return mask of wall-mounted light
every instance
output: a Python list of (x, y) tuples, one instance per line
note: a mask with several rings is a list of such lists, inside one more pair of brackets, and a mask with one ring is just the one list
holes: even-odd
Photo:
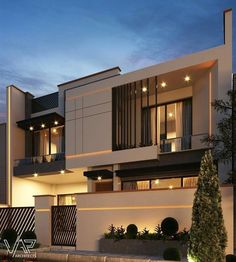
[(58, 121), (54, 121), (54, 125), (58, 125)]
[(100, 177), (99, 175), (97, 178), (98, 181), (101, 181), (102, 179), (101, 175)]
[(65, 170), (61, 170), (60, 172), (61, 174), (65, 174)]
[(159, 179), (156, 179), (155, 182), (155, 184), (159, 184)]
[(45, 128), (45, 124), (41, 124), (41, 128)]
[(173, 185), (171, 185), (170, 184), (169, 189), (173, 189)]
[(29, 128), (30, 131), (33, 131), (34, 129), (33, 125), (32, 127), (31, 125)]
[(142, 87), (142, 92), (147, 92), (147, 87)]
[(38, 177), (38, 173), (35, 172), (33, 175), (34, 177)]
[(161, 83), (161, 87), (164, 88), (167, 86), (167, 83), (163, 81)]
[(189, 82), (191, 79), (189, 75), (186, 75), (184, 78), (185, 82)]

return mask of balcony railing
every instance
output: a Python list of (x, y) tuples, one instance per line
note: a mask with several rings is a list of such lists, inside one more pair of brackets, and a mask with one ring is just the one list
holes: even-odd
[(24, 166), (29, 165), (40, 164), (45, 163), (49, 163), (57, 161), (60, 161), (65, 159), (65, 153), (55, 153), (57, 154), (53, 154), (41, 156), (28, 157), (23, 159), (19, 159), (15, 160), (14, 165), (16, 167)]
[(206, 136), (207, 138), (207, 134), (196, 134), (198, 135), (193, 135), (181, 137), (176, 138), (166, 139), (161, 140), (160, 145), (160, 152), (162, 153), (173, 152), (177, 152), (185, 150), (196, 149), (202, 149), (210, 147), (202, 141)]

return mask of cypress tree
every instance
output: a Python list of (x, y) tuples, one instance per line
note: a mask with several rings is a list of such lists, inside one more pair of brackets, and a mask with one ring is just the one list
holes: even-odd
[(227, 242), (227, 234), (225, 229), (221, 203), (221, 196), (219, 184), (219, 179), (216, 167), (214, 164), (212, 155), (210, 150), (205, 152), (205, 154), (202, 159), (198, 181), (197, 189), (195, 193), (192, 212), (192, 223), (190, 231), (190, 240), (188, 252), (188, 257), (189, 261), (198, 262), (221, 262), (225, 261), (225, 249)]

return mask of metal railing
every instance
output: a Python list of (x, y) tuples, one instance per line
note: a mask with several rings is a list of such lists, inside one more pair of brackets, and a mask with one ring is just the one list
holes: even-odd
[(29, 165), (45, 163), (45, 162), (48, 163), (56, 161), (64, 160), (65, 158), (65, 153), (57, 153), (55, 154), (46, 155), (40, 156), (29, 157), (22, 159), (18, 159), (14, 161), (14, 165), (15, 167)]
[(193, 149), (202, 149), (210, 147), (205, 143), (204, 144), (203, 139), (207, 137), (209, 135), (205, 133), (203, 134), (192, 135), (180, 137), (167, 139), (164, 139), (160, 141), (160, 151), (161, 153), (172, 152), (176, 152)]

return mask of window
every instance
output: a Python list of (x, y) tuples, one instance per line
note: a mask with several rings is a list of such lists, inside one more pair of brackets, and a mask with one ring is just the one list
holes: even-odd
[(185, 177), (187, 178), (183, 178), (183, 187), (196, 187), (196, 185), (197, 187), (198, 177)]
[(33, 134), (33, 148), (34, 156), (42, 156), (60, 153), (64, 153), (64, 126), (57, 126), (59, 127), (47, 128), (43, 129), (39, 131), (35, 131)]
[(156, 179), (151, 181), (151, 188), (154, 189), (158, 189), (167, 188), (171, 189), (176, 188), (180, 188), (181, 186), (181, 178), (172, 178), (168, 179)]
[(131, 181), (123, 182), (123, 190), (128, 191), (139, 190), (143, 190), (150, 189), (150, 181), (148, 180), (143, 180), (139, 181)]
[(164, 178), (160, 178), (143, 180), (131, 181), (123, 181), (122, 184), (122, 190), (127, 191), (145, 190), (152, 189), (171, 189), (185, 187), (183, 188), (192, 187), (196, 187), (197, 185), (198, 177), (196, 176), (192, 176), (194, 177), (184, 177)]
[(58, 195), (58, 205), (75, 205), (76, 203), (75, 195), (73, 194), (65, 194), (63, 195)]

